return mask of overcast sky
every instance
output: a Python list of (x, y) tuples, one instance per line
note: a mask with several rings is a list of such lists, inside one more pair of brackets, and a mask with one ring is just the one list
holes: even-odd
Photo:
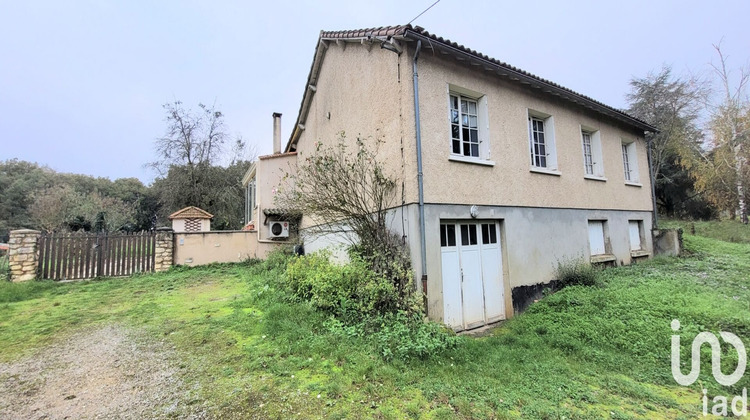
[[(67, 1), (0, 0), (0, 160), (16, 158), (48, 165), (56, 170), (116, 178), (135, 176), (148, 183), (156, 175), (142, 166), (153, 158), (153, 140), (165, 132), (163, 103), (177, 99), (193, 107), (199, 102), (215, 103), (225, 114), (230, 134), (240, 134), (262, 154), (271, 153), (273, 112), (283, 112), (282, 142), (286, 142), (296, 117), (319, 31), (405, 24), (435, 0), (395, 1), (204, 1)], [(629, 79), (669, 64), (678, 72), (707, 72), (709, 62), (716, 60), (711, 44), (721, 41), (733, 67), (746, 64), (750, 54), (750, 1), (489, 1), (443, 0), (413, 23), (430, 31), (616, 107), (624, 108)]]

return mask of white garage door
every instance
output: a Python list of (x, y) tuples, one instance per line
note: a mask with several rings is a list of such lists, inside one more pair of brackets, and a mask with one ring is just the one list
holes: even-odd
[(470, 329), (505, 318), (504, 292), (502, 275), (501, 246), (499, 239), (499, 228), (496, 222), (459, 222), (441, 222), (441, 241), (444, 317), (444, 323), (456, 330)]

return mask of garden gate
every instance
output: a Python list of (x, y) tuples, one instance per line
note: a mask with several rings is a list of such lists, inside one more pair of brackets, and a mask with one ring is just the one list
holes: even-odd
[(38, 240), (39, 255), (37, 273), (38, 279), (68, 280), (112, 276), (125, 276), (141, 272), (153, 272), (155, 265), (156, 232), (143, 231), (139, 233), (92, 234), (88, 233), (56, 233), (42, 234)]

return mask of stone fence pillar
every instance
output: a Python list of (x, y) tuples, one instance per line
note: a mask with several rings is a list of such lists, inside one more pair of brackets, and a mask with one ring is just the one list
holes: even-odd
[(167, 271), (173, 264), (173, 253), (174, 243), (173, 230), (170, 228), (157, 228), (155, 243), (155, 263), (154, 270), (157, 272)]
[(17, 282), (22, 281), (33, 280), (36, 276), (39, 255), (38, 248), (38, 239), (42, 232), (35, 230), (23, 229), (21, 230), (14, 230), (10, 232), (9, 239), (9, 267), (11, 274), (11, 281)]

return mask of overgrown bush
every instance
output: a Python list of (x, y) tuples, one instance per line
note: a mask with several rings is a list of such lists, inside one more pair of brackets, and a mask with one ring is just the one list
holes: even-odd
[(284, 277), (287, 286), (296, 298), (310, 302), (316, 308), (350, 323), (381, 315), (395, 313), (401, 311), (408, 313), (421, 313), (421, 304), (416, 294), (398, 290), (392, 280), (371, 270), (370, 264), (362, 258), (354, 255), (348, 264), (338, 265), (330, 262), (328, 253), (316, 253), (308, 256), (291, 259)]
[(358, 338), (370, 343), (378, 354), (387, 360), (396, 359), (405, 360), (418, 358), (423, 359), (455, 346), (458, 339), (454, 333), (438, 323), (425, 321), (420, 297), (408, 283), (399, 289), (400, 282), (393, 279), (409, 279), (413, 274), (397, 261), (392, 261), (390, 268), (381, 273), (373, 271), (372, 262), (352, 252), (350, 263), (338, 265), (330, 261), (329, 254), (323, 252), (290, 259), (285, 273), (282, 277), (282, 283), (293, 300), (310, 303), (313, 308), (329, 315), (327, 326), (331, 332), (351, 338)]
[(558, 262), (558, 266), (556, 272), (556, 277), (559, 283), (560, 287), (564, 287), (573, 285), (592, 286), (597, 284), (597, 268), (579, 259), (577, 260), (570, 260), (562, 262)]
[(282, 271), (286, 270), (287, 266), (294, 256), (294, 253), (291, 247), (286, 246), (284, 247), (280, 247), (274, 250), (268, 254), (263, 264), (263, 268), (270, 270), (275, 270)]

